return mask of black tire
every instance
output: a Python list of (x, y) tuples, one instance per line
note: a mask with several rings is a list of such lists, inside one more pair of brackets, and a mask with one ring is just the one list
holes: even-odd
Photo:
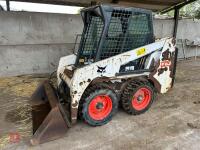
[[(122, 94), (122, 96), (121, 100), (123, 109), (129, 114), (133, 115), (137, 115), (141, 114), (145, 112), (149, 109), (153, 102), (155, 98), (155, 93), (154, 88), (150, 82), (146, 81), (137, 81), (133, 80), (128, 84), (127, 85)], [(137, 100), (132, 98), (137, 94), (135, 93), (139, 91), (140, 90), (146, 90), (147, 94), (147, 99), (142, 96), (142, 99), (140, 104), (138, 97), (141, 95), (138, 96), (137, 95)], [(132, 100), (137, 101), (136, 104)], [(144, 105), (140, 105), (143, 103), (144, 103)], [(145, 103), (142, 101), (146, 101)], [(138, 104), (137, 105), (137, 106), (134, 105)]]
[(96, 90), (105, 89), (109, 89), (113, 90), (112, 89), (108, 84), (103, 82), (104, 83), (102, 83), (91, 85), (85, 90), (83, 94), (79, 103), (78, 112), (78, 118), (81, 120), (83, 120), (83, 115), (82, 113), (83, 105), (85, 102), (86, 98), (90, 96), (90, 94), (96, 91)]
[[(92, 90), (88, 97), (87, 96), (84, 102), (83, 101), (82, 110), (82, 117), (86, 123), (87, 123), (92, 126), (100, 126), (105, 124), (109, 122), (112, 118), (115, 113), (116, 115), (116, 113), (118, 109), (118, 100), (116, 95), (111, 89), (107, 88), (103, 88), (103, 89), (96, 85), (97, 89), (93, 91)], [(109, 97), (109, 101), (111, 101), (110, 105), (112, 105), (109, 112), (106, 116), (101, 119), (94, 119), (94, 116), (92, 116), (89, 109), (90, 105), (92, 105), (92, 101), (98, 96), (102, 96), (103, 95)], [(94, 88), (95, 87), (91, 88), (94, 89)], [(97, 105), (96, 106), (97, 108)]]

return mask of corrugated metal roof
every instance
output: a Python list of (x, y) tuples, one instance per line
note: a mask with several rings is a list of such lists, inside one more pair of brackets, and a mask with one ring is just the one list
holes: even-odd
[(165, 10), (169, 8), (173, 7), (177, 5), (187, 4), (196, 0), (13, 0), (14, 1), (32, 2), (38, 3), (55, 4), (63, 5), (78, 6), (84, 6), (82, 7), (90, 6), (92, 2), (93, 4), (104, 3), (109, 3), (126, 6), (130, 6), (142, 8), (149, 9), (155, 11), (160, 11)]

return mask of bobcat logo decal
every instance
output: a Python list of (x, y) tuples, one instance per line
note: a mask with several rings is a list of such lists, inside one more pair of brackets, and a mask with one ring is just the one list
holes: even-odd
[(103, 73), (107, 72), (105, 71), (107, 70), (105, 70), (107, 66), (103, 67), (96, 66), (98, 67), (98, 68), (97, 72), (102, 74)]

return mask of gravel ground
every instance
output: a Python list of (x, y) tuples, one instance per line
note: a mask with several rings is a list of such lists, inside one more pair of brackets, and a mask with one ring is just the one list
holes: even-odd
[[(26, 149), (36, 150), (45, 149), (49, 150), (80, 149), (110, 149), (135, 149), (133, 150), (141, 149), (156, 150), (162, 149), (169, 150), (173, 149), (177, 150), (182, 149), (188, 150), (189, 149), (200, 150), (199, 140), (200, 142), (200, 61), (188, 60), (186, 61), (182, 61), (178, 63), (176, 82), (174, 88), (164, 95), (158, 95), (150, 110), (144, 114), (137, 116), (131, 116), (127, 114), (122, 110), (119, 111), (112, 121), (105, 125), (100, 127), (91, 127), (81, 121), (78, 122), (74, 127), (69, 130), (63, 138), (37, 146), (32, 146), (28, 143), (31, 136), (31, 124), (30, 107), (27, 102), (28, 102), (30, 96), (37, 86), (38, 83), (45, 79), (48, 75), (32, 75), (4, 78), (0, 78), (0, 149), (6, 149), (13, 150), (17, 149), (21, 150)], [(16, 141), (12, 139), (12, 135), (17, 133), (18, 136)]]

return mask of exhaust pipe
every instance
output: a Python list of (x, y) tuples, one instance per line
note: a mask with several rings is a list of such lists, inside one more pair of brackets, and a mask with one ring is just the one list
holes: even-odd
[(71, 125), (69, 117), (69, 112), (65, 106), (59, 103), (59, 101), (55, 91), (53, 87), (49, 82), (50, 81), (46, 80), (38, 87), (31, 97), (31, 101), (30, 101), (32, 109), (32, 117), (33, 135), (32, 139), (30, 141), (32, 145), (36, 145), (57, 139), (61, 137), (66, 133), (68, 129)]

